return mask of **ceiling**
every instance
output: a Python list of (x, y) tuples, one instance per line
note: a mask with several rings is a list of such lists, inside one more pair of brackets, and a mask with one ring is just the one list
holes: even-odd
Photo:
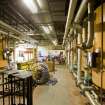
[[(39, 43), (46, 44), (55, 44), (55, 42), (60, 45), (63, 41), (63, 37), (65, 28), (66, 21), (65, 10), (65, 3), (67, 3), (67, 1), (65, 0), (33, 0), (35, 6), (36, 4), (38, 9), (36, 13), (32, 13), (27, 6), (23, 1), (24, 0), (0, 0), (0, 20), (1, 20), (15, 28), (26, 35), (27, 37), (27, 35), (34, 39), (39, 41)], [(49, 28), (50, 32), (46, 32)]]

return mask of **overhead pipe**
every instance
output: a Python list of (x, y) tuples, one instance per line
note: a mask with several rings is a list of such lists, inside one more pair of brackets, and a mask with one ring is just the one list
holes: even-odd
[[(88, 33), (87, 40), (85, 43), (84, 42), (82, 46), (85, 48), (91, 48), (93, 43), (94, 33), (94, 15), (93, 17), (94, 13), (93, 2), (93, 0), (83, 0), (80, 7), (74, 20), (75, 25), (76, 24), (79, 24), (81, 22), (84, 15), (88, 7)], [(83, 36), (86, 36), (86, 32), (84, 33), (85, 35)]]
[(20, 35), (20, 39), (22, 39), (28, 42), (33, 43), (38, 43), (38, 41), (34, 40), (28, 36), (27, 37), (22, 33), (14, 28), (7, 24), (2, 21), (0, 21), (0, 27), (6, 30), (14, 33)]
[(20, 40), (20, 38), (16, 36), (9, 33), (5, 32), (1, 30), (0, 29), (0, 33), (4, 35), (7, 35), (13, 38)]
[[(80, 22), (81, 22), (84, 15), (87, 9), (88, 0), (83, 0), (76, 15), (74, 20), (74, 24), (73, 27), (78, 28), (79, 28), (80, 31), (81, 27), (82, 26), (78, 25)], [(70, 32), (74, 33), (73, 32), (72, 30), (74, 29), (70, 29)]]
[(82, 2), (76, 16), (74, 20), (74, 23), (80, 23), (81, 22), (84, 15), (87, 9), (88, 0), (82, 0)]
[[(94, 35), (91, 35), (94, 33), (93, 29), (94, 31), (93, 27), (94, 28), (93, 16), (94, 12), (93, 7), (93, 2), (92, 4), (93, 0), (92, 1), (90, 0), (83, 0), (78, 11), (76, 16), (74, 20), (74, 21), (75, 24), (79, 24), (81, 22), (84, 15), (88, 7), (88, 15), (89, 13), (88, 18), (93, 18), (89, 20), (88, 23), (88, 31), (89, 35), (88, 33), (88, 38), (86, 43), (86, 47), (88, 48), (92, 46), (93, 39)], [(68, 25), (70, 28), (70, 25), (66, 24), (65, 33), (63, 43), (64, 45), (64, 42), (69, 30)], [(67, 24), (69, 20), (68, 19), (67, 17)], [(72, 18), (72, 15), (71, 16)]]
[(86, 48), (91, 48), (93, 44), (94, 34), (94, 13), (93, 0), (89, 0), (88, 5), (88, 38), (86, 44)]
[(66, 24), (65, 31), (63, 39), (63, 45), (64, 45), (67, 35), (69, 31), (69, 29), (71, 25), (72, 20), (74, 15), (75, 7), (76, 9), (77, 0), (70, 0), (68, 13), (67, 20)]

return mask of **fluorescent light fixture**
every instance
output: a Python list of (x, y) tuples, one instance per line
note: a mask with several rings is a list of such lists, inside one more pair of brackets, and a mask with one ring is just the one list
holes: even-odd
[(33, 14), (38, 12), (38, 7), (36, 3), (35, 4), (34, 0), (23, 0), (23, 1), (25, 4)]
[(50, 34), (50, 31), (48, 27), (46, 26), (42, 26), (43, 29), (46, 34)]

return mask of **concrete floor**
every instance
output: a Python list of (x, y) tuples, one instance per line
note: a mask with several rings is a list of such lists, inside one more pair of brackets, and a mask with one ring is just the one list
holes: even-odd
[(72, 75), (69, 72), (65, 66), (63, 66), (57, 65), (56, 68), (57, 72), (56, 70), (55, 75), (53, 72), (52, 76), (53, 74), (53, 78), (56, 78), (58, 82), (54, 85), (46, 85), (38, 86), (38, 87), (34, 89), (33, 94), (33, 105), (85, 105), (85, 104), (87, 101), (87, 99), (83, 96), (80, 95), (80, 89), (79, 89), (75, 86), (75, 82)]

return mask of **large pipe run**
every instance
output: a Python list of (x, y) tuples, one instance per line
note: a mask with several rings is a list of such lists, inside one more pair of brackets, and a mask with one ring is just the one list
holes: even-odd
[(0, 21), (0, 27), (10, 32), (13, 32), (15, 34), (20, 35), (20, 39), (24, 40), (33, 44), (35, 43), (39, 43), (35, 40), (34, 40), (28, 36), (26, 37), (25, 35), (14, 28), (7, 24), (2, 21)]
[(75, 7), (76, 9), (77, 0), (70, 0), (69, 8), (68, 13), (67, 20), (66, 24), (64, 37), (63, 40), (63, 45), (64, 45), (66, 37), (69, 31), (70, 26), (74, 15)]
[(93, 0), (90, 0), (88, 3), (88, 38), (86, 44), (86, 48), (91, 48), (93, 44), (94, 34), (94, 11), (93, 4)]
[[(83, 0), (80, 6), (78, 11), (74, 20), (74, 27), (76, 25), (77, 27), (79, 22), (80, 23), (81, 22), (84, 15), (87, 9), (88, 0)], [(74, 32), (72, 31), (73, 29), (71, 27), (70, 32), (70, 33)], [(65, 35), (65, 37), (66, 37), (66, 36)], [(64, 40), (63, 39), (63, 41), (64, 41)]]
[(80, 23), (81, 22), (84, 15), (87, 9), (88, 0), (82, 0), (82, 2), (76, 16), (74, 20), (74, 23)]

